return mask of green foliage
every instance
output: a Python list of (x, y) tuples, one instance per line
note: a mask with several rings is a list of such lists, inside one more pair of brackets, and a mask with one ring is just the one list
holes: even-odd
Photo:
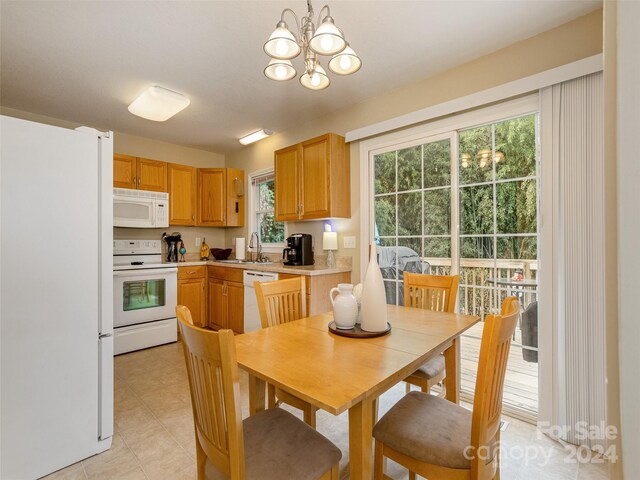
[(275, 197), (274, 180), (268, 182), (262, 183), (258, 186), (258, 210), (267, 210), (267, 212), (257, 213), (258, 234), (262, 243), (284, 243), (284, 222), (276, 222), (273, 212), (275, 203)]
[[(460, 212), (461, 256), (467, 258), (536, 259), (537, 255), (536, 235), (537, 229), (537, 181), (517, 179), (536, 176), (536, 140), (535, 115), (528, 115), (459, 132), (459, 208)], [(382, 244), (404, 244), (428, 257), (449, 257), (451, 227), (450, 188), (451, 180), (449, 139), (376, 155), (374, 159), (375, 216), (376, 226), (380, 237), (410, 236), (410, 239), (381, 239)], [(493, 234), (532, 234), (526, 237), (513, 236), (501, 237), (494, 243)], [(496, 205), (496, 219), (493, 212), (494, 197)], [(446, 237), (431, 237), (435, 235), (446, 235)]]

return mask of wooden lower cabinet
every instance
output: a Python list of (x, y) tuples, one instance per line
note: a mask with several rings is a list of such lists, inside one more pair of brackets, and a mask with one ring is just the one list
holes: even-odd
[(196, 326), (203, 327), (207, 324), (206, 308), (207, 304), (206, 266), (191, 266), (189, 267), (178, 267), (178, 304), (187, 306), (191, 313), (193, 322)]
[(244, 286), (242, 281), (243, 270), (214, 266), (208, 266), (208, 284), (209, 288), (208, 297), (208, 327), (215, 330), (224, 329), (231, 329), (237, 334), (243, 333), (244, 321)]
[[(330, 290), (335, 287), (340, 283), (351, 283), (351, 272), (342, 272), (333, 274), (309, 276), (305, 276), (307, 301), (307, 315), (315, 315), (332, 310), (329, 294)], [(299, 275), (280, 273), (278, 279), (286, 279), (299, 277)]]

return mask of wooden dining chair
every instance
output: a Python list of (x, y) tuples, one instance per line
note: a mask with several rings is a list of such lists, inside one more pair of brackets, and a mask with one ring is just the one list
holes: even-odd
[(210, 331), (191, 325), (185, 318), (188, 309), (184, 307), (178, 313), (191, 396), (196, 440), (197, 480), (229, 479), (234, 480), (280, 480), (285, 478), (315, 480), (338, 480), (338, 466), (342, 453), (333, 443), (288, 412), (281, 409), (265, 410), (242, 421), (241, 415), (239, 375), (236, 358), (234, 335), (231, 330)]
[(191, 313), (188, 307), (187, 307), (183, 305), (177, 305), (176, 308), (176, 313), (178, 320), (182, 320), (190, 325), (194, 325), (194, 324)]
[[(459, 275), (449, 276), (428, 275), (404, 272), (404, 298), (405, 306), (450, 313), (454, 313), (459, 285)], [(439, 396), (444, 398), (446, 391), (444, 384), (445, 372), (445, 357), (441, 354), (421, 365), (419, 369), (405, 379), (406, 384), (406, 392), (410, 393), (411, 385), (419, 386), (423, 392), (430, 393), (432, 387), (439, 384), (441, 387)]]
[[(262, 328), (265, 328), (297, 320), (307, 316), (306, 307), (306, 287), (305, 280), (303, 276), (294, 278), (269, 282), (259, 282), (254, 284)], [(268, 383), (268, 404), (269, 408), (275, 407), (281, 402), (302, 410), (305, 423), (316, 429), (316, 416), (317, 408), (305, 401)]]
[(500, 480), (499, 460), (500, 426), (504, 382), (512, 335), (517, 325), (520, 307), (517, 297), (508, 297), (504, 301), (500, 315), (489, 315), (485, 319), (480, 351), (473, 408), (473, 412), (442, 398), (415, 391), (408, 394), (389, 410), (374, 428), (373, 433), (375, 439), (374, 480), (384, 479), (384, 456), (410, 469), (409, 480), (415, 480), (417, 474), (430, 480)]

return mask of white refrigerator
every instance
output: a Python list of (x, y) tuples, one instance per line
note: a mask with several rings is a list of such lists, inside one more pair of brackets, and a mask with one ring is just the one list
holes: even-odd
[(2, 116), (0, 126), (0, 383), (0, 478), (7, 480), (35, 479), (110, 448), (113, 431), (113, 341), (112, 216), (113, 134), (84, 127), (73, 130)]

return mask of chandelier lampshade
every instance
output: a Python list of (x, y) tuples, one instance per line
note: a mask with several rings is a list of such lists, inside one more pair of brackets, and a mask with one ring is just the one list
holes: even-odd
[(280, 81), (284, 81), (292, 79), (296, 76), (296, 71), (292, 64), (290, 60), (272, 59), (264, 70), (264, 74), (269, 78), (273, 80)]
[(333, 55), (342, 51), (346, 46), (346, 42), (341, 31), (335, 26), (333, 19), (329, 16), (327, 16), (318, 28), (309, 43), (309, 47), (315, 52), (322, 55)]
[(314, 70), (305, 72), (300, 78), (300, 83), (305, 87), (312, 90), (321, 90), (327, 88), (330, 84), (330, 80), (326, 74), (325, 70), (319, 65), (317, 65)]
[(328, 65), (331, 72), (341, 75), (348, 75), (354, 73), (360, 69), (362, 65), (360, 58), (355, 53), (351, 47), (347, 45), (345, 49), (333, 56)]
[(301, 48), (296, 39), (283, 20), (282, 20), (277, 24), (276, 28), (264, 45), (264, 51), (273, 58), (286, 60), (294, 58), (301, 52)]

